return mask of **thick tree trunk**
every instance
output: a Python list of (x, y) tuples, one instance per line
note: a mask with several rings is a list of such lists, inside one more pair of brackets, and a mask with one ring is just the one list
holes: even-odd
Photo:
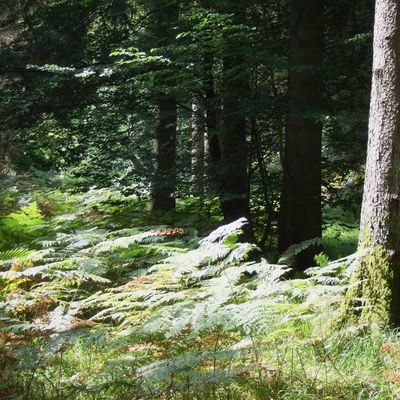
[[(396, 0), (377, 0), (375, 13), (374, 52), (371, 100), (370, 110), (368, 152), (366, 167), (364, 192), (361, 217), (359, 247), (362, 254), (354, 279), (362, 283), (357, 288), (347, 293), (347, 306), (363, 320), (390, 323), (399, 327), (400, 321), (400, 2)], [(363, 306), (358, 308), (353, 306)]]
[(205, 141), (206, 129), (205, 110), (204, 105), (201, 99), (194, 97), (192, 104), (192, 175), (192, 179), (194, 186), (194, 192), (201, 197), (200, 198), (204, 197), (204, 183), (205, 161)]
[(173, 98), (169, 98), (163, 99), (161, 98), (157, 100), (157, 117), (155, 129), (155, 150), (156, 162), (152, 185), (152, 211), (168, 211), (175, 208), (175, 201), (174, 194), (176, 186), (176, 139), (177, 117), (177, 108)]
[[(174, 96), (170, 93), (171, 89), (174, 84), (174, 80), (169, 76), (168, 71), (163, 71), (163, 73), (156, 77), (157, 92), (155, 96), (155, 100), (157, 113), (155, 128), (155, 167), (152, 185), (151, 195), (152, 201), (151, 206), (153, 211), (168, 211), (175, 208), (175, 202), (174, 194), (176, 187), (176, 140), (177, 118), (177, 108)], [(165, 47), (171, 44), (175, 38), (173, 28), (178, 18), (179, 9), (177, 0), (170, 1), (166, 0), (150, 0), (150, 10), (152, 11), (153, 25), (151, 29), (152, 39), (155, 47)]]
[[(245, 45), (234, 35), (226, 34), (225, 39), (225, 45), (223, 59), (223, 87), (222, 91), (223, 111), (223, 122), (219, 137), (221, 154), (220, 172), (221, 178), (221, 189), (220, 200), (225, 222), (229, 222), (242, 217), (250, 218), (249, 195), (250, 190), (248, 176), (248, 150), (246, 140), (246, 121), (243, 103), (249, 91), (245, 59)], [(237, 23), (242, 22), (244, 11), (239, 8), (235, 18)]]
[[(289, 106), (286, 130), (283, 170), (283, 185), (279, 226), (279, 249), (281, 253), (291, 245), (321, 236), (322, 232), (321, 201), (321, 147), (322, 125), (319, 119), (322, 100), (322, 76), (321, 71), (323, 51), (323, 12), (325, 0), (291, 0), (291, 18), (289, 52), (289, 84), (288, 88)], [(311, 248), (297, 256), (296, 269), (302, 270), (312, 264), (315, 253), (319, 249)]]

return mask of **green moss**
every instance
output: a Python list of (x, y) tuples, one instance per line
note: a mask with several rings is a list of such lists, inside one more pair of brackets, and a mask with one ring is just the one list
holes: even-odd
[(353, 286), (348, 290), (342, 310), (341, 320), (354, 321), (358, 321), (362, 323), (377, 323), (380, 325), (389, 324), (393, 313), (391, 301), (392, 295), (392, 290), (391, 286), (394, 278), (387, 250), (382, 246), (374, 246), (367, 254), (360, 257), (355, 273), (352, 279)]

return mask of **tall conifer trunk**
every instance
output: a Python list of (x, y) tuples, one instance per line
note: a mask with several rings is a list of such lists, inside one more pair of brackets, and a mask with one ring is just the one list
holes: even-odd
[(214, 57), (211, 51), (207, 51), (204, 55), (204, 79), (205, 103), (207, 128), (208, 144), (208, 158), (211, 164), (211, 166), (216, 168), (221, 159), (221, 153), (217, 130), (217, 103), (215, 91), (213, 70), (214, 66)]
[(202, 99), (195, 97), (192, 102), (192, 179), (194, 186), (194, 191), (200, 198), (204, 197), (204, 189), (205, 155), (205, 139), (206, 131), (205, 108)]
[[(221, 159), (221, 154), (217, 128), (218, 123), (217, 102), (217, 98), (215, 90), (214, 73), (214, 51), (212, 43), (207, 43), (207, 44), (203, 52), (203, 64), (202, 66), (204, 87), (205, 101), (206, 119), (208, 143), (208, 152), (207, 157), (211, 167), (211, 172), (214, 176), (213, 177), (217, 187), (219, 187), (218, 179), (216, 175), (218, 166)], [(205, 8), (210, 10), (212, 1), (207, 0), (201, 0), (200, 4)]]
[[(157, 90), (155, 95), (156, 113), (157, 111), (154, 137), (155, 141), (155, 167), (151, 190), (152, 206), (152, 211), (168, 211), (175, 208), (175, 199), (174, 194), (176, 187), (176, 145), (177, 111), (176, 100), (171, 92), (176, 82), (171, 78), (166, 70), (157, 76), (156, 80)], [(164, 47), (170, 45), (173, 41), (175, 36), (173, 28), (178, 19), (179, 9), (177, 0), (170, 1), (166, 0), (150, 0), (150, 9), (152, 12), (152, 22), (151, 33), (155, 47)]]
[(359, 243), (360, 257), (354, 280), (362, 283), (347, 293), (347, 306), (364, 320), (400, 325), (400, 2), (396, 0), (377, 0), (375, 15), (373, 73), (370, 109), (368, 150), (361, 218)]
[[(245, 44), (240, 40), (240, 36), (227, 33), (224, 39), (225, 44), (223, 58), (223, 86), (222, 90), (223, 114), (223, 122), (219, 136), (221, 155), (221, 165), (220, 169), (221, 179), (221, 187), (220, 202), (225, 221), (229, 222), (241, 217), (250, 218), (248, 166), (248, 150), (246, 140), (246, 121), (243, 103), (249, 91), (248, 77), (246, 69), (246, 51)], [(245, 10), (243, 6), (239, 4), (234, 8), (234, 24), (243, 23)]]
[(168, 211), (175, 208), (175, 201), (174, 194), (176, 186), (176, 140), (177, 118), (177, 109), (176, 104), (173, 98), (160, 95), (160, 98), (156, 101), (157, 113), (155, 129), (155, 150), (156, 162), (152, 185), (152, 211)]
[[(322, 232), (321, 201), (321, 147), (322, 123), (318, 120), (322, 101), (322, 76), (321, 71), (323, 52), (323, 18), (324, 0), (291, 0), (289, 59), (289, 79), (288, 88), (289, 106), (286, 130), (283, 169), (283, 185), (279, 226), (279, 249), (281, 253), (291, 245), (321, 236)], [(317, 249), (311, 248), (297, 256), (296, 268), (302, 270), (312, 264), (314, 255)]]
[(9, 135), (8, 135), (4, 133), (0, 133), (0, 179), (4, 175), (6, 168), (6, 164), (7, 152), (9, 144)]

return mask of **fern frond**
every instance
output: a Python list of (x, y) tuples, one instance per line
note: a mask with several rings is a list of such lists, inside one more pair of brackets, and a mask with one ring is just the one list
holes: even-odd
[(279, 264), (282, 264), (293, 265), (294, 259), (297, 255), (311, 247), (318, 246), (322, 245), (322, 239), (319, 237), (317, 237), (312, 239), (304, 241), (300, 243), (291, 245), (280, 257), (278, 261)]
[(25, 248), (13, 248), (15, 249), (3, 250), (5, 251), (0, 251), (0, 262), (8, 262), (11, 260), (19, 258), (23, 258), (27, 257), (30, 252), (30, 250)]

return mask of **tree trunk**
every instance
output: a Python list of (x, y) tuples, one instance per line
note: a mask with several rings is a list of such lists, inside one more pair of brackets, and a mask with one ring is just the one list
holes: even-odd
[[(319, 119), (322, 100), (322, 75), (321, 71), (323, 52), (323, 18), (324, 0), (292, 0), (291, 4), (289, 56), (289, 78), (288, 87), (289, 107), (287, 120), (283, 168), (283, 184), (279, 228), (279, 251), (282, 252), (290, 246), (322, 235), (321, 199), (321, 147), (322, 125)], [(296, 262), (296, 268), (301, 271), (313, 264), (313, 258), (318, 249), (311, 248), (298, 255)]]
[(396, 0), (377, 0), (375, 14), (373, 72), (369, 124), (369, 136), (364, 191), (361, 216), (359, 247), (361, 254), (354, 280), (362, 283), (347, 293), (347, 307), (361, 319), (399, 326), (400, 322), (400, 2)]
[[(204, 89), (205, 101), (206, 123), (207, 138), (206, 141), (206, 158), (207, 168), (208, 188), (213, 195), (215, 192), (220, 193), (221, 187), (219, 171), (219, 167), (221, 159), (221, 153), (218, 132), (218, 100), (215, 92), (214, 71), (214, 60), (215, 44), (213, 43), (213, 39), (209, 39), (203, 44), (202, 65), (202, 77)], [(208, 10), (212, 9), (211, 1), (207, 0), (200, 0), (200, 5)]]
[(4, 133), (0, 133), (0, 178), (4, 176), (6, 169), (6, 162), (7, 154), (9, 143), (9, 135)]
[[(220, 172), (221, 176), (221, 189), (220, 200), (225, 222), (230, 222), (241, 217), (250, 218), (248, 169), (248, 150), (246, 140), (246, 121), (243, 103), (249, 91), (245, 59), (245, 45), (237, 36), (228, 33), (225, 37), (225, 45), (223, 57), (223, 86), (222, 90), (223, 112), (223, 123), (219, 137), (221, 154)], [(244, 9), (238, 8), (234, 21), (238, 24), (243, 20)]]
[[(155, 169), (152, 184), (151, 196), (152, 200), (151, 206), (153, 211), (169, 211), (175, 208), (176, 200), (175, 202), (174, 194), (176, 187), (176, 140), (177, 118), (177, 108), (175, 99), (171, 91), (174, 85), (174, 81), (169, 75), (168, 71), (163, 71), (155, 78), (156, 90), (155, 99), (157, 114), (155, 128)], [(175, 37), (173, 28), (178, 18), (179, 8), (178, 1), (158, 0), (150, 0), (150, 9), (152, 12), (153, 24), (151, 28), (152, 40), (155, 47), (162, 47), (164, 48), (173, 42)]]
[(204, 182), (205, 160), (205, 138), (206, 132), (205, 109), (202, 100), (195, 96), (192, 103), (192, 175), (192, 179), (194, 186), (194, 191), (200, 198), (204, 198)]
[(176, 202), (174, 196), (176, 185), (176, 139), (177, 117), (177, 108), (173, 98), (161, 98), (157, 100), (157, 117), (155, 129), (155, 148), (156, 162), (152, 185), (152, 211), (169, 211), (175, 208)]
[(214, 57), (211, 49), (205, 49), (203, 57), (203, 76), (205, 100), (206, 124), (207, 137), (206, 144), (206, 162), (207, 166), (206, 171), (208, 192), (213, 196), (221, 191), (220, 172), (221, 153), (218, 132), (218, 109), (217, 100), (214, 83)]
[(221, 155), (217, 131), (217, 108), (213, 72), (214, 58), (211, 52), (207, 52), (204, 56), (204, 75), (205, 97), (206, 118), (207, 124), (208, 146), (208, 156), (209, 160), (212, 165), (217, 165), (221, 159)]

